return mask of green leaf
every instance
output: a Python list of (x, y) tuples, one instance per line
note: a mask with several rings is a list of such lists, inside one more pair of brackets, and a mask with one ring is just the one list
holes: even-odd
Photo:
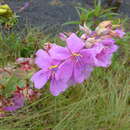
[(71, 22), (67, 22), (61, 25), (64, 25), (62, 26), (73, 24), (80, 24), (80, 21), (69, 21)]

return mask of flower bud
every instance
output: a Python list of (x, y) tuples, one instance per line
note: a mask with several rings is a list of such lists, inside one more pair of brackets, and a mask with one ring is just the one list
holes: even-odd
[(13, 12), (10, 7), (6, 4), (2, 5), (0, 5), (0, 15), (7, 17), (10, 17), (13, 13)]
[(85, 43), (85, 47), (87, 48), (91, 48), (95, 43), (96, 45), (97, 40), (94, 38), (88, 38)]
[(68, 38), (67, 37), (64, 33), (60, 33), (59, 36), (60, 39), (64, 41)]
[(86, 40), (87, 39), (87, 35), (86, 34), (82, 34), (80, 38), (83, 40)]
[(84, 22), (84, 26), (80, 25), (79, 24), (79, 28), (82, 32), (83, 31), (87, 34), (91, 34), (92, 31), (88, 28), (86, 24)]

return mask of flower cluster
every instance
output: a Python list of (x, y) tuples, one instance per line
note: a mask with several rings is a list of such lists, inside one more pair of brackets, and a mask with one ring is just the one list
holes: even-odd
[(15, 91), (13, 92), (12, 97), (8, 98), (3, 97), (5, 96), (0, 96), (0, 117), (2, 117), (6, 116), (7, 111), (8, 112), (12, 112), (17, 110), (23, 107), (25, 103), (25, 101), (27, 101), (31, 102), (39, 98), (41, 94), (39, 94), (41, 93), (37, 91), (32, 89), (27, 85), (25, 87), (21, 88), (18, 86), (17, 86)]
[(100, 23), (97, 28), (93, 31), (89, 29), (86, 25), (82, 26), (80, 24), (80, 29), (83, 33), (79, 38), (76, 33), (62, 33), (61, 32), (60, 37), (64, 42), (65, 40), (66, 46), (64, 47), (55, 44), (47, 43), (44, 49), (41, 49), (36, 52), (35, 64), (41, 69), (33, 75), (31, 79), (34, 82), (35, 88), (41, 89), (47, 82), (48, 81), (50, 81), (50, 92), (55, 96), (56, 96), (65, 91), (69, 86), (74, 85), (78, 83), (81, 83), (88, 78), (95, 67), (107, 67), (111, 64), (111, 60), (113, 53), (117, 51), (118, 47), (115, 43), (114, 37), (115, 38), (122, 38), (125, 34), (119, 25), (112, 25), (112, 21), (105, 21), (101, 23)]

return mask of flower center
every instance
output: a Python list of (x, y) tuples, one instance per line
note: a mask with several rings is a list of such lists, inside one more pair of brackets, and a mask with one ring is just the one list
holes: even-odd
[(81, 56), (81, 54), (77, 53), (73, 53), (72, 56)]
[(50, 69), (54, 69), (58, 67), (58, 65), (53, 65), (48, 68)]

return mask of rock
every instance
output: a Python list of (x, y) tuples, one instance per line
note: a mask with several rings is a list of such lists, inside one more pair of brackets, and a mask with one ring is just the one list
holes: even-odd
[[(57, 32), (57, 30), (61, 30), (62, 29), (61, 24), (65, 23), (65, 22), (78, 20), (79, 18), (75, 8), (76, 6), (83, 5), (83, 7), (89, 8), (90, 6), (92, 7), (94, 3), (94, 0), (30, 0), (29, 6), (20, 12), (19, 11), (20, 8), (23, 7), (26, 2), (29, 2), (29, 0), (5, 0), (5, 3), (8, 3), (11, 7), (20, 17), (20, 23), (18, 26), (18, 28), (23, 28), (25, 24), (31, 25), (33, 26), (42, 28), (44, 32)], [(130, 0), (124, 0), (119, 6), (119, 13), (123, 13), (129, 15), (130, 17), (130, 7), (129, 9), (130, 4)], [(112, 1), (111, 4), (112, 2), (111, 6), (114, 6), (114, 2), (119, 1), (123, 1), (121, 0), (102, 0), (102, 4), (105, 5), (111, 3), (108, 1)], [(73, 31), (76, 27), (75, 25), (65, 26), (65, 31)]]
[[(28, 7), (23, 10), (24, 11), (19, 12), (19, 9), (24, 6), (24, 4), (28, 1), (24, 0), (5, 0), (5, 2), (9, 4), (14, 11), (20, 16), (20, 26), (23, 26), (23, 24), (28, 23), (36, 27), (39, 27), (44, 29), (42, 30), (51, 31), (55, 31), (60, 28), (61, 28), (61, 24), (65, 23), (65, 22), (78, 20), (79, 18), (75, 8), (73, 7), (80, 5), (84, 3), (84, 0), (48, 0), (34, 0), (31, 2), (30, 2)], [(74, 30), (75, 26), (71, 26), (65, 28), (65, 30)]]

